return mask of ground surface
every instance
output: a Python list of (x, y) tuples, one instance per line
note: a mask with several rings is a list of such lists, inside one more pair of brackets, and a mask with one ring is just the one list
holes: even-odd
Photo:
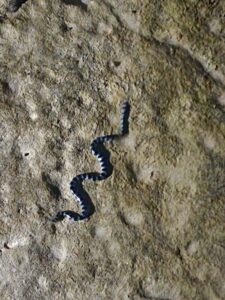
[[(44, 1), (17, 1), (1, 0), (0, 11), (0, 169), (1, 174), (0, 219), (0, 299), (121, 299), (202, 300), (225, 299), (225, 233), (224, 222), (225, 174), (225, 1), (154, 1), (142, 0)], [(130, 134), (124, 139), (109, 146), (114, 172), (110, 179), (97, 183), (88, 182), (85, 186), (95, 204), (96, 212), (88, 222), (71, 223), (66, 220), (53, 225), (48, 219), (61, 209), (79, 210), (69, 189), (69, 181), (79, 173), (98, 170), (99, 166), (89, 151), (90, 141), (99, 135), (118, 131), (120, 105), (126, 98), (131, 103)]]

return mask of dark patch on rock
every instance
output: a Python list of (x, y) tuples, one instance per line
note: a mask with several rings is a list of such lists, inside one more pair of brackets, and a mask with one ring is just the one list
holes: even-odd
[(86, 11), (87, 11), (87, 4), (84, 3), (80, 0), (63, 0), (61, 1), (67, 5), (72, 5), (77, 6)]
[(22, 5), (23, 4), (28, 0), (11, 0), (9, 3), (8, 10), (11, 12), (15, 12), (19, 10)]
[(61, 193), (59, 189), (52, 181), (49, 175), (44, 173), (42, 173), (42, 180), (45, 182), (46, 186), (48, 189), (51, 195), (52, 196), (57, 199), (59, 199), (61, 197)]

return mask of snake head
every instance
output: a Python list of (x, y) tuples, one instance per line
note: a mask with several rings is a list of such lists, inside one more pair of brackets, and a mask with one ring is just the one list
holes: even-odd
[(50, 221), (54, 222), (58, 222), (63, 220), (65, 217), (63, 213), (63, 211), (60, 211), (56, 214), (57, 215), (51, 218), (50, 217)]

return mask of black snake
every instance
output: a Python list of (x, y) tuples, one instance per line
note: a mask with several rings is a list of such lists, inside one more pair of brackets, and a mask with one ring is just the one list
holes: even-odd
[(122, 104), (121, 110), (120, 127), (120, 132), (117, 134), (106, 135), (98, 137), (92, 141), (91, 146), (91, 151), (93, 155), (97, 157), (101, 167), (100, 173), (96, 172), (85, 173), (75, 176), (72, 180), (70, 184), (70, 188), (81, 208), (81, 212), (80, 214), (70, 210), (63, 211), (59, 211), (55, 217), (50, 220), (55, 222), (60, 221), (67, 217), (68, 218), (74, 221), (78, 221), (83, 220), (90, 217), (94, 212), (95, 208), (88, 194), (84, 189), (82, 184), (84, 180), (89, 180), (98, 181), (103, 180), (107, 178), (111, 175), (113, 171), (113, 167), (110, 162), (110, 154), (104, 146), (104, 142), (109, 142), (124, 136), (129, 133), (129, 122), (130, 106), (127, 101)]

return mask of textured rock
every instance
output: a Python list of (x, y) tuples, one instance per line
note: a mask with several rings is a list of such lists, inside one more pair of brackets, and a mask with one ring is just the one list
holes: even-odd
[[(7, 299), (181, 299), (224, 299), (225, 253), (224, 236), (225, 160), (225, 28), (224, 23), (225, 5), (223, 1), (111, 1), (105, 0), (75, 1), (22, 1), (4, 0), (0, 7), (0, 148), (1, 191), (0, 230), (0, 299)], [(61, 209), (79, 210), (69, 189), (69, 181), (79, 173), (98, 170), (99, 166), (89, 151), (91, 140), (101, 134), (116, 132), (118, 128), (120, 103), (127, 99), (131, 102), (130, 134), (121, 141), (107, 146), (111, 150), (114, 173), (109, 179), (98, 183), (88, 182), (84, 185), (95, 205), (96, 213), (87, 221), (72, 223), (67, 220), (54, 224), (48, 219)]]

